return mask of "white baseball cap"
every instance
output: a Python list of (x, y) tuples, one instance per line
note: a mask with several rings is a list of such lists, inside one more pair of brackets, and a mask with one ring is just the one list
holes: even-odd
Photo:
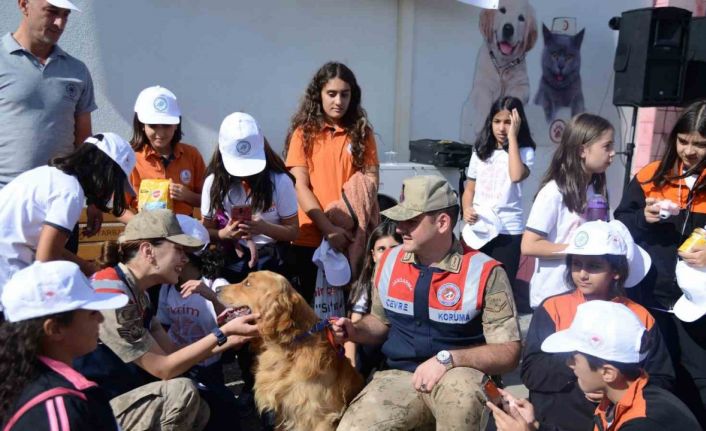
[(104, 310), (120, 308), (127, 304), (128, 298), (126, 294), (95, 290), (76, 264), (68, 261), (61, 261), (37, 262), (16, 272), (4, 287), (2, 293), (2, 300), (5, 318), (11, 322), (16, 322), (79, 309), (94, 310)]
[(641, 344), (646, 328), (629, 308), (622, 304), (610, 301), (592, 300), (579, 305), (574, 318), (569, 328), (557, 332), (548, 336), (541, 345), (541, 350), (548, 353), (562, 353), (579, 352), (605, 360), (629, 364), (636, 364), (642, 362), (646, 356), (646, 352), (641, 352)]
[(573, 233), (569, 241), (569, 246), (564, 250), (557, 253), (580, 255), (605, 255), (605, 254), (626, 256), (629, 266), (629, 274), (624, 284), (628, 288), (636, 285), (648, 274), (651, 264), (651, 259), (648, 253), (635, 243), (628, 229), (622, 222), (615, 220), (608, 222), (599, 220), (587, 222), (579, 226)]
[(201, 241), (203, 245), (196, 254), (205, 249), (208, 245), (210, 241), (210, 237), (207, 229), (202, 223), (192, 217), (181, 214), (176, 214), (177, 220), (184, 234), (196, 238)]
[(141, 91), (136, 100), (134, 110), (140, 122), (144, 124), (158, 124), (175, 125), (180, 123), (181, 112), (177, 102), (176, 96), (169, 90), (160, 86), (152, 86)]
[(706, 269), (702, 268), (694, 268), (686, 264), (684, 261), (680, 260), (676, 265), (676, 272), (677, 283), (682, 290), (683, 294), (676, 302), (673, 309), (674, 314), (681, 320), (687, 322), (694, 322), (706, 314)]
[(218, 139), (219, 147), (225, 168), (229, 174), (239, 177), (246, 177), (259, 173), (264, 170), (266, 163), (264, 145), (264, 138), (255, 119), (247, 113), (236, 112), (227, 116), (221, 124)]
[(108, 155), (111, 159), (117, 163), (126, 176), (126, 190), (133, 195), (137, 194), (129, 181), (131, 173), (135, 166), (136, 162), (136, 156), (130, 145), (121, 137), (115, 133), (107, 132), (94, 135), (88, 138), (83, 142), (92, 144)]
[(343, 286), (349, 283), (351, 276), (351, 272), (350, 265), (347, 258), (341, 253), (332, 248), (325, 238), (321, 244), (314, 252), (312, 260), (319, 268), (323, 270), (327, 281), (332, 286)]
[(81, 12), (82, 11), (71, 2), (72, 1), (66, 0), (47, 0), (47, 3), (60, 8), (72, 10), (79, 12)]
[(491, 208), (479, 206), (474, 206), (478, 218), (474, 224), (466, 224), (462, 231), (462, 236), (465, 243), (473, 249), (478, 250), (493, 239), (498, 236), (501, 225), (501, 221), (495, 212)]

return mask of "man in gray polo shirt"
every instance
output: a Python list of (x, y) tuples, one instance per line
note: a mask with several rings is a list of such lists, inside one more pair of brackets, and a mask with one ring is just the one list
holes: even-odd
[(24, 171), (46, 164), (53, 157), (69, 153), (91, 135), (91, 113), (96, 107), (91, 76), (85, 64), (63, 51), (57, 43), (64, 30), (71, 10), (78, 10), (70, 0), (18, 0), (18, 6), (23, 16), (18, 28), (13, 34), (8, 33), (0, 39), (0, 188)]

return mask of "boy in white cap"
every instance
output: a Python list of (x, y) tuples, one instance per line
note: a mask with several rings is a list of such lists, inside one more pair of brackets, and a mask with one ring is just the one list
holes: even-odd
[(115, 430), (117, 425), (107, 397), (99, 387), (72, 368), (72, 360), (94, 350), (97, 346), (99, 325), (104, 319), (99, 311), (120, 308), (127, 303), (128, 297), (120, 293), (96, 291), (75, 263), (64, 261), (54, 261), (45, 263), (37, 262), (15, 273), (3, 290), (2, 299), (6, 321), (0, 323), (0, 375), (4, 376), (0, 390), (0, 423), (6, 431), (58, 429), (59, 422), (64, 430), (74, 429)]
[[(624, 305), (609, 301), (595, 300), (579, 305), (571, 326), (548, 337), (542, 344), (542, 350), (549, 353), (570, 353), (567, 362), (577, 379), (579, 387), (585, 392), (604, 393), (603, 397), (595, 412), (593, 424), (586, 428), (601, 431), (629, 430), (633, 431), (694, 430), (701, 429), (696, 419), (686, 406), (671, 393), (650, 383), (649, 376), (641, 366), (646, 357), (651, 341), (646, 330), (633, 311)], [(541, 426), (532, 418), (523, 424), (517, 411), (510, 407), (512, 418), (497, 407), (487, 404), (496, 416), (500, 431), (511, 429), (557, 429), (544, 422)]]
[(565, 329), (572, 323), (579, 305), (594, 300), (612, 301), (627, 306), (650, 332), (653, 343), (643, 367), (650, 373), (652, 383), (670, 390), (674, 380), (674, 369), (658, 326), (649, 311), (626, 297), (624, 287), (632, 287), (643, 278), (650, 266), (650, 259), (646, 252), (634, 243), (630, 234), (620, 221), (592, 221), (582, 224), (570, 237), (568, 247), (562, 252), (566, 254), (566, 266), (565, 283), (570, 291), (545, 299), (536, 309), (532, 317), (524, 348), (521, 375), (540, 421), (551, 423), (567, 431), (582, 431), (591, 426), (595, 405), (603, 394), (585, 394), (577, 384), (571, 371), (561, 356), (544, 352), (541, 348), (542, 342), (553, 333)]

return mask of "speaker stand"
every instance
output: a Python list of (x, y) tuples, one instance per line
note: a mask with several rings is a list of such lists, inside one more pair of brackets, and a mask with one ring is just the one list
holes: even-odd
[(622, 152), (618, 152), (617, 154), (626, 156), (626, 161), (624, 177), (624, 187), (626, 187), (630, 181), (631, 177), (631, 168), (633, 155), (635, 147), (635, 139), (637, 120), (638, 111), (638, 107), (633, 106), (633, 110), (631, 122), (631, 127), (630, 140), (626, 145), (626, 149)]

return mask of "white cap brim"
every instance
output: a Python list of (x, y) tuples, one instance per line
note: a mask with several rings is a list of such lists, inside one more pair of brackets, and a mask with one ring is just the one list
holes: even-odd
[(83, 12), (79, 8), (74, 5), (71, 1), (67, 0), (47, 0), (48, 3), (60, 8), (72, 10), (79, 12)]
[(580, 351), (581, 349), (574, 334), (568, 329), (559, 331), (548, 336), (541, 344), (541, 350), (548, 353), (569, 353), (571, 352)]
[(498, 236), (501, 225), (500, 220), (495, 212), (490, 208), (478, 206), (474, 206), (478, 218), (475, 224), (466, 224), (462, 230), (462, 237), (465, 243), (473, 249), (478, 250)]
[(257, 174), (261, 172), (265, 169), (266, 165), (264, 150), (248, 158), (237, 158), (223, 154), (222, 157), (225, 169), (231, 175), (238, 177), (245, 177)]
[(180, 117), (161, 113), (141, 113), (137, 112), (137, 116), (140, 122), (144, 124), (157, 125), (176, 125), (180, 124)]
[(466, 224), (462, 230), (462, 237), (465, 243), (470, 247), (476, 250), (478, 250), (488, 243), (498, 235), (497, 231), (493, 229), (489, 229), (484, 233), (480, 231), (473, 229), (474, 225)]
[(332, 286), (345, 286), (351, 281), (351, 270), (350, 265), (347, 259), (343, 254), (332, 249), (325, 238), (321, 244), (314, 252), (312, 258), (312, 262), (323, 271), (327, 282)]
[(629, 273), (624, 286), (627, 288), (631, 288), (639, 284), (649, 271), (652, 263), (649, 253), (641, 247), (634, 243), (634, 256), (629, 262)]
[(674, 306), (673, 309), (674, 314), (682, 321), (687, 322), (693, 322), (697, 320), (706, 314), (706, 307), (699, 306), (687, 299), (686, 295), (682, 295), (677, 301)]
[(108, 310), (120, 308), (126, 305), (129, 299), (126, 294), (118, 293), (112, 293), (94, 292), (94, 298), (86, 302), (78, 308), (89, 310)]

